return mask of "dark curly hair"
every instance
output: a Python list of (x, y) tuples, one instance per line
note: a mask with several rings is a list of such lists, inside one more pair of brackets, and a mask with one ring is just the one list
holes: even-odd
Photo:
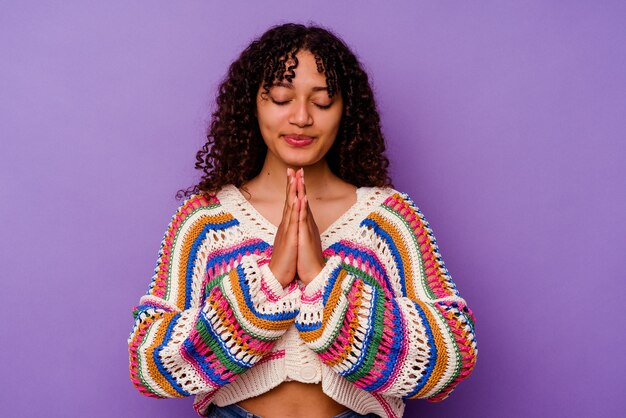
[[(356, 57), (341, 39), (328, 30), (317, 26), (288, 23), (273, 27), (251, 43), (230, 66), (228, 73), (219, 88), (217, 99), (217, 109), (213, 114), (206, 142), (196, 155), (195, 168), (203, 172), (201, 180), (196, 186), (178, 192), (178, 198), (200, 192), (215, 192), (228, 183), (240, 187), (260, 173), (266, 155), (267, 149), (260, 132), (256, 115), (256, 97), (261, 86), (267, 92), (276, 81), (293, 79), (298, 62), (295, 56), (302, 49), (314, 54), (318, 71), (326, 76), (328, 93), (331, 97), (338, 92), (342, 95), (344, 106), (338, 133), (333, 145), (326, 155), (327, 162), (335, 175), (356, 186), (388, 186), (392, 184), (387, 170), (389, 162), (384, 154), (385, 145), (380, 126), (380, 119), (367, 75)], [(293, 61), (293, 65), (286, 67), (288, 61)]]

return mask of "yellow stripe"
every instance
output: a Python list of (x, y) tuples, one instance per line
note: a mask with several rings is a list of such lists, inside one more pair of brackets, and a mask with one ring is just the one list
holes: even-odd
[(246, 342), (242, 342), (242, 339), (236, 335), (235, 327), (227, 312), (219, 308), (219, 299), (213, 295), (206, 301), (212, 306), (213, 310), (218, 317), (221, 324), (226, 326), (232, 338), (236, 340), (236, 345), (246, 352), (251, 354), (255, 356), (260, 356), (266, 354), (266, 351), (261, 351), (251, 348)]
[(349, 332), (347, 345), (343, 345), (343, 350), (340, 351), (338, 357), (329, 361), (325, 361), (329, 368), (342, 363), (346, 360), (351, 349), (354, 345), (354, 339), (355, 331), (358, 327), (359, 323), (359, 315), (361, 307), (361, 296), (363, 288), (363, 282), (357, 280), (356, 285), (358, 290), (355, 294), (355, 299), (353, 307), (354, 312), (354, 316), (351, 322), (350, 321), (348, 332)]
[(421, 307), (424, 312), (430, 326), (435, 342), (435, 346), (437, 350), (437, 357), (435, 366), (427, 383), (412, 399), (422, 397), (427, 393), (433, 389), (442, 378), (445, 372), (449, 360), (445, 342), (443, 335), (437, 323), (437, 319), (426, 304), (421, 301), (417, 300), (415, 302)]
[[(148, 358), (147, 364), (148, 366), (148, 372), (150, 376), (163, 391), (167, 392), (172, 397), (184, 397), (176, 391), (164, 376), (159, 371), (155, 362), (151, 359), (154, 349), (163, 343), (167, 328), (172, 317), (177, 313), (169, 312), (163, 314), (162, 318), (163, 320), (158, 324), (158, 328), (156, 332), (156, 336), (152, 344), (148, 347), (146, 351)], [(156, 323), (152, 326), (157, 326)]]
[(407, 245), (402, 238), (401, 234), (398, 230), (397, 226), (381, 216), (381, 215), (374, 213), (368, 217), (373, 220), (392, 237), (394, 243), (400, 255), (404, 269), (405, 277), (399, 279), (404, 280), (408, 297), (413, 300), (417, 300), (418, 298), (415, 291), (413, 280), (412, 262), (409, 254), (411, 253)]
[(205, 226), (210, 223), (224, 223), (233, 219), (231, 215), (227, 214), (221, 214), (212, 216), (206, 215), (200, 217), (188, 231), (187, 235), (184, 237), (180, 254), (180, 261), (178, 275), (178, 286), (177, 305), (180, 309), (184, 309), (186, 300), (186, 277), (189, 258), (193, 244), (202, 231)]
[(268, 320), (258, 317), (248, 309), (241, 287), (239, 285), (239, 277), (237, 273), (237, 269), (233, 269), (228, 276), (236, 298), (238, 307), (242, 308), (238, 311), (244, 316), (246, 320), (252, 323), (257, 327), (268, 330), (285, 330), (293, 323), (293, 319), (281, 320)]
[(345, 269), (341, 269), (334, 284), (333, 288), (325, 305), (323, 311), (322, 326), (316, 330), (308, 331), (300, 333), (301, 338), (306, 342), (313, 342), (321, 337), (324, 329), (326, 329), (327, 323), (331, 317), (333, 311), (336, 307), (342, 294), (342, 290), (341, 285), (347, 273)]

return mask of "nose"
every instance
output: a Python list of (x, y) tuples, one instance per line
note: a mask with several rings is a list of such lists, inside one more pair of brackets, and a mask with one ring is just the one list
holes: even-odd
[(290, 116), (289, 122), (299, 127), (304, 127), (309, 126), (313, 123), (313, 119), (310, 113), (305, 100), (300, 101), (296, 101), (295, 105), (293, 106), (293, 110)]

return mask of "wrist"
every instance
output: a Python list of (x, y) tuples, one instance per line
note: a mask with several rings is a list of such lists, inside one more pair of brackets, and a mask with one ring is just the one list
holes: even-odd
[(305, 274), (301, 275), (299, 273), (299, 277), (301, 281), (304, 285), (307, 285), (317, 277), (321, 272), (325, 266), (325, 262), (321, 259), (316, 265), (316, 266), (308, 270)]
[(294, 279), (294, 275), (289, 275), (289, 273), (282, 272), (281, 270), (272, 265), (271, 260), (268, 265), (268, 268), (276, 280), (282, 287), (284, 289), (288, 287)]

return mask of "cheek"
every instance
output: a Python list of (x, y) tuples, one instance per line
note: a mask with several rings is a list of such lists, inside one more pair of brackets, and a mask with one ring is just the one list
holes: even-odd
[(340, 125), (341, 119), (341, 112), (336, 112), (338, 113), (326, 114), (323, 120), (323, 122), (326, 127), (329, 131), (337, 131)]
[(275, 130), (280, 128), (283, 118), (281, 112), (273, 111), (268, 111), (268, 109), (261, 108), (256, 112), (258, 112), (257, 117), (261, 129), (270, 130)]

